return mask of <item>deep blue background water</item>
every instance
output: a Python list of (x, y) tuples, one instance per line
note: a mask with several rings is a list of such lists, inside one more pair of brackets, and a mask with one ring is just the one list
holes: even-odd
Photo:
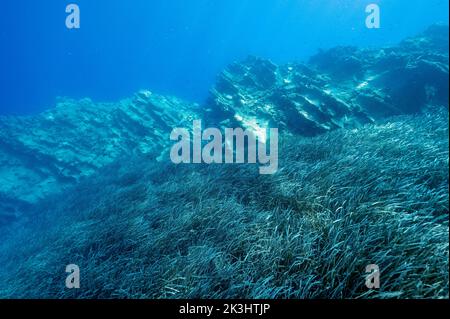
[[(194, 101), (203, 101), (217, 74), (228, 64), (251, 54), (271, 59), (275, 62), (304, 61), (319, 49), (342, 45), (376, 46), (393, 44), (424, 29), (432, 23), (441, 22), (448, 23), (448, 0), (210, 0), (15, 0), (0, 2), (0, 114), (30, 114), (52, 107), (57, 96), (90, 97), (96, 100), (109, 101), (129, 96), (140, 88), (148, 88), (158, 93), (175, 95)], [(370, 3), (378, 3), (382, 9), (381, 30), (370, 30), (365, 27), (365, 6)], [(81, 11), (81, 30), (68, 30), (65, 26), (65, 6), (72, 2), (79, 4)]]

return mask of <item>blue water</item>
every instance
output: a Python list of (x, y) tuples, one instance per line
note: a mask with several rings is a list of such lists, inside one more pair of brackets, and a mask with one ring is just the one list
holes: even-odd
[[(1, 2), (0, 7), (0, 114), (32, 114), (54, 106), (56, 96), (67, 96), (78, 98), (89, 96), (95, 100), (110, 101), (130, 96), (134, 92), (142, 88), (148, 88), (162, 94), (171, 94), (193, 101), (204, 101), (218, 73), (228, 64), (251, 54), (271, 59), (276, 62), (303, 61), (319, 49), (342, 45), (376, 46), (393, 44), (408, 36), (413, 36), (435, 22), (448, 23), (448, 0), (205, 0), (94, 0), (76, 0), (81, 10), (81, 30), (68, 30), (65, 26), (65, 8), (70, 0), (16, 0)], [(370, 3), (378, 3), (381, 9), (381, 30), (370, 30), (365, 27), (365, 6)]]
[[(257, 299), (448, 298), (449, 215), (448, 166), (449, 153), (448, 0), (11, 0), (0, 1), (0, 298), (166, 298), (193, 299), (206, 298)], [(66, 26), (66, 6), (73, 1), (81, 8), (81, 30), (69, 30)], [(367, 29), (365, 7), (374, 2), (381, 8), (381, 29)], [(367, 267), (382, 277), (378, 291), (367, 285)], [(81, 286), (71, 285), (68, 268), (81, 270)], [(66, 96), (56, 109), (38, 116), (7, 116), (3, 115), (32, 115), (55, 107), (58, 96)], [(86, 97), (96, 101), (128, 101), (105, 105), (80, 99)], [(216, 78), (230, 63), (242, 60), (221, 77)], [(307, 65), (280, 65), (291, 62), (305, 62), (319, 52)], [(357, 47), (323, 51), (319, 50), (351, 45)], [(361, 50), (386, 46), (391, 49)], [(187, 103), (166, 96), (182, 97)]]

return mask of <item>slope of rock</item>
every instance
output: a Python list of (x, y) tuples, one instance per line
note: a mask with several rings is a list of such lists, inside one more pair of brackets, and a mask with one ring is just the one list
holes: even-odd
[(176, 98), (159, 96), (143, 90), (130, 99), (124, 100), (118, 103), (94, 103), (88, 99), (78, 101), (62, 99), (55, 108), (36, 116), (24, 117), (0, 117), (0, 192), (1, 201), (0, 211), (3, 207), (4, 215), (14, 215), (14, 209), (8, 206), (16, 206), (21, 203), (32, 203), (41, 198), (58, 191), (63, 187), (75, 184), (81, 178), (90, 175), (98, 169), (124, 156), (136, 153), (149, 155), (156, 159), (161, 152), (161, 147), (170, 142), (167, 137), (173, 127), (180, 125), (186, 126), (188, 121), (199, 117), (196, 113), (198, 109), (197, 105), (184, 102)]
[(396, 47), (377, 49), (360, 49), (353, 47), (339, 47), (322, 52), (311, 58), (309, 64), (292, 64), (278, 66), (267, 60), (251, 57), (242, 63), (235, 63), (222, 73), (212, 91), (212, 97), (209, 103), (211, 110), (211, 117), (225, 120), (232, 118), (235, 123), (246, 127), (265, 126), (269, 125), (293, 133), (309, 136), (315, 135), (338, 128), (352, 128), (393, 115), (419, 113), (430, 105), (448, 106), (448, 86), (449, 82), (448, 63), (448, 26), (434, 25), (419, 36), (405, 40)]

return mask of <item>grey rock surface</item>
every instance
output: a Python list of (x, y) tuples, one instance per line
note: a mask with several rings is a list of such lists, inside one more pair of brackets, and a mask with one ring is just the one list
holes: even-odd
[(36, 116), (18, 117), (0, 117), (0, 194), (1, 198), (0, 208), (4, 210), (4, 216), (15, 213), (13, 207), (31, 203), (59, 191), (64, 187), (74, 185), (82, 178), (90, 175), (100, 168), (122, 157), (144, 154), (154, 159), (158, 158), (164, 146), (171, 142), (167, 137), (173, 127), (189, 125), (192, 120), (198, 118), (198, 105), (182, 101), (177, 98), (157, 95), (147, 91), (141, 91), (132, 98), (115, 103), (95, 103), (88, 99), (79, 100), (61, 99), (56, 107)]
[(355, 47), (339, 47), (319, 53), (311, 58), (308, 64), (291, 64), (278, 66), (267, 60), (251, 57), (242, 63), (234, 63), (220, 75), (209, 102), (211, 117), (219, 121), (233, 119), (235, 125), (241, 125), (246, 127), (265, 126), (277, 127), (286, 132), (308, 136), (312, 136), (338, 128), (353, 128), (394, 115), (419, 113), (431, 105), (448, 107), (448, 26), (434, 25), (421, 35), (406, 40), (394, 47), (378, 49), (359, 49)]

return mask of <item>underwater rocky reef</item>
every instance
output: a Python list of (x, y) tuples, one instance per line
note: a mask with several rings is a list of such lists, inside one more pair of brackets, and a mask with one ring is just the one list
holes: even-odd
[(29, 209), (29, 205), (33, 204), (49, 195), (60, 192), (62, 188), (75, 185), (84, 177), (90, 176), (100, 168), (120, 158), (137, 154), (148, 154), (156, 157), (162, 152), (161, 148), (171, 143), (167, 136), (174, 126), (181, 125), (188, 125), (199, 116), (198, 105), (185, 102), (173, 97), (159, 96), (148, 91), (141, 91), (132, 98), (115, 103), (95, 103), (88, 99), (77, 101), (61, 97), (56, 107), (36, 116), (20, 117), (0, 117), (0, 157), (1, 169), (0, 174), (2, 182), (0, 186), (0, 221), (13, 218), (23, 210)]
[[(38, 115), (25, 117), (0, 117), (0, 283), (0, 297), (101, 298), (449, 298), (448, 162), (449, 120), (448, 26), (436, 25), (394, 47), (365, 49), (350, 47), (340, 47), (318, 53), (307, 63), (294, 63), (278, 66), (268, 60), (255, 57), (230, 65), (219, 77), (207, 101), (201, 105), (143, 90), (131, 98), (115, 103), (96, 103), (87, 98), (77, 101), (61, 97), (56, 107)], [(206, 126), (231, 127), (278, 127), (280, 131), (280, 169), (276, 175), (262, 176), (253, 165), (173, 165), (167, 157), (170, 131), (176, 127), (190, 127), (194, 119), (202, 119)], [(75, 262), (82, 270), (82, 289), (74, 291), (64, 288), (65, 266)], [(364, 278), (367, 264), (379, 264), (382, 275), (381, 290), (366, 290)]]
[(220, 76), (212, 94), (210, 104), (212, 115), (223, 114), (223, 120), (232, 119), (242, 126), (246, 126), (253, 120), (302, 136), (312, 136), (340, 128), (353, 128), (391, 116), (405, 114), (412, 114), (422, 111), (429, 105), (448, 107), (448, 26), (432, 26), (423, 34), (406, 40), (395, 47), (379, 49), (360, 49), (353, 47), (339, 47), (314, 55), (308, 64), (290, 64), (279, 67), (269, 61), (251, 57), (243, 63), (234, 63)]

